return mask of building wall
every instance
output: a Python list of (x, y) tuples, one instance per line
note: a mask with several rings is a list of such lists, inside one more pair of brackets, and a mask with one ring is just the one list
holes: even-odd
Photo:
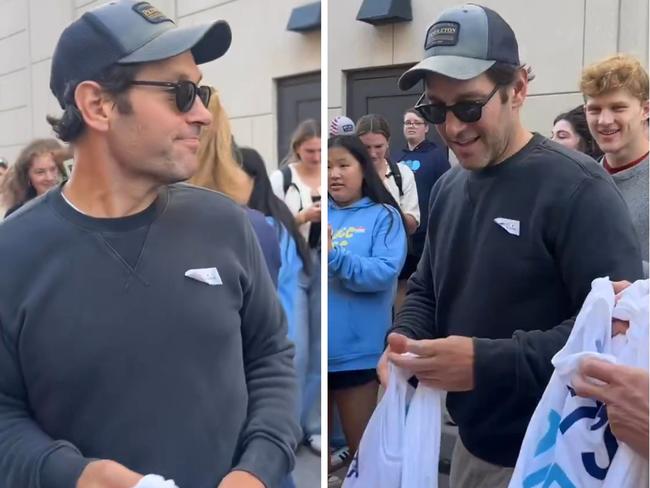
[[(579, 77), (583, 67), (617, 51), (636, 55), (648, 69), (648, 0), (548, 0), (544, 1), (524, 0), (482, 0), (481, 4), (498, 11), (512, 27), (519, 42), (521, 61), (531, 65), (536, 76), (529, 86), (529, 96), (522, 114), (525, 125), (546, 135), (550, 132), (552, 121), (557, 114), (582, 102), (578, 87)], [(329, 35), (328, 114), (330, 118), (345, 112), (345, 70), (365, 69), (417, 62), (421, 59), (425, 31), (443, 9), (460, 4), (459, 0), (411, 0), (413, 21), (377, 27), (355, 20), (363, 0), (329, 0)]]
[[(181, 25), (203, 22), (223, 18), (230, 23), (234, 38), (229, 52), (222, 58), (202, 66), (205, 83), (216, 87), (232, 120), (234, 134), (239, 143), (257, 148), (271, 168), (276, 166), (276, 110), (275, 79), (320, 70), (320, 32), (301, 34), (285, 31), (292, 8), (305, 4), (308, 0), (150, 0), (154, 5)], [(45, 119), (46, 114), (59, 115), (61, 111), (49, 88), (49, 76), (52, 52), (60, 33), (69, 23), (87, 10), (103, 3), (97, 0), (0, 0), (0, 154), (12, 161), (23, 146), (33, 138), (52, 136), (51, 130)]]

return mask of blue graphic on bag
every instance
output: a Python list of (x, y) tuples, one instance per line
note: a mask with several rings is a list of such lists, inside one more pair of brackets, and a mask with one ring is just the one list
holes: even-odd
[(346, 475), (346, 478), (350, 478), (353, 476), (356, 478), (360, 477), (359, 476), (359, 472), (358, 451), (354, 456), (351, 462), (350, 466)]
[[(554, 447), (556, 443), (558, 434), (565, 434), (575, 423), (584, 418), (598, 420), (590, 426), (588, 430), (595, 431), (604, 428), (603, 439), (609, 461), (607, 467), (602, 467), (597, 464), (595, 452), (581, 452), (581, 458), (584, 469), (592, 477), (602, 481), (605, 477), (618, 448), (618, 443), (612, 433), (608, 421), (606, 406), (601, 402), (596, 401), (593, 406), (581, 406), (562, 419), (560, 413), (551, 409), (548, 416), (549, 428), (540, 440), (535, 451), (535, 457), (541, 455)], [(552, 463), (528, 475), (524, 481), (523, 488), (532, 488), (542, 485), (542, 488), (550, 487), (555, 483), (561, 488), (576, 488), (575, 484), (570, 480), (562, 468), (556, 463)], [(568, 386), (571, 396), (575, 396), (574, 390)]]

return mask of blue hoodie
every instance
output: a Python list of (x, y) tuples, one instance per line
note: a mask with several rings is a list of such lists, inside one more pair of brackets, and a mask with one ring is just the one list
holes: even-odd
[(295, 301), (299, 286), (299, 279), (300, 275), (303, 270), (303, 264), (295, 241), (283, 224), (278, 224), (273, 218), (267, 216), (266, 220), (277, 232), (277, 236), (279, 240), (280, 260), (281, 264), (279, 267), (278, 278), (278, 295), (287, 317), (288, 335), (289, 339), (295, 343), (298, 334), (297, 329), (298, 325), (296, 321)]
[(330, 199), (328, 203), (329, 213), (329, 222), (333, 232), (333, 248), (328, 254), (329, 284), (328, 309), (328, 368), (329, 372), (369, 369), (375, 368), (384, 347), (384, 337), (391, 324), (391, 313), (398, 275), (406, 256), (406, 234), (398, 211), (392, 207), (375, 203), (368, 198), (362, 198), (350, 206), (340, 207)]

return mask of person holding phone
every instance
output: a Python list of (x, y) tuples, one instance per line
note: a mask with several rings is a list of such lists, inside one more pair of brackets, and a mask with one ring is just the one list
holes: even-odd
[(321, 136), (320, 125), (315, 119), (307, 119), (300, 123), (292, 135), (289, 152), (278, 169), (270, 176), (273, 192), (286, 204), (293, 215), (302, 235), (308, 243), (310, 250), (311, 267), (304, 268), (300, 278), (300, 288), (296, 298), (296, 311), (299, 330), (296, 340), (297, 353), (304, 352), (307, 358), (306, 373), (298, 372), (300, 378), (304, 378), (300, 387), (303, 405), (301, 422), (305, 444), (318, 455), (321, 450), (320, 421), (320, 261), (321, 235)]

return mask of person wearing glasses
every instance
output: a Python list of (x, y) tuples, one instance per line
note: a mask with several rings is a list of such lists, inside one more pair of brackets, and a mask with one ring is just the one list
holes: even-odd
[[(435, 128), (460, 162), (440, 178), (431, 193), (426, 245), (417, 269), (409, 280), (406, 298), (387, 339), (388, 346), (378, 365), (379, 376), (386, 382), (388, 360), (413, 373), (422, 383), (447, 391), (447, 409), (460, 430), (453, 454), (450, 477), (450, 488), (507, 488), (529, 420), (553, 371), (551, 358), (565, 343), (575, 317), (595, 278), (608, 275), (612, 280), (635, 280), (643, 276), (640, 248), (625, 203), (608, 175), (586, 155), (566, 149), (525, 128), (520, 118), (529, 82), (528, 69), (520, 63), (515, 33), (500, 15), (488, 8), (469, 4), (444, 10), (426, 32), (424, 60), (404, 73), (398, 83), (403, 91), (423, 80), (425, 90), (416, 108)], [(401, 356), (408, 351), (416, 356)]]
[(0, 224), (0, 486), (28, 488), (131, 488), (136, 487), (277, 488), (293, 467), (299, 427), (294, 419), (295, 383), (292, 361), (293, 347), (287, 338), (286, 322), (258, 244), (244, 211), (233, 201), (219, 193), (179, 183), (196, 173), (200, 129), (211, 123), (209, 87), (200, 86), (200, 65), (223, 56), (231, 43), (231, 30), (224, 20), (181, 27), (145, 1), (118, 0), (86, 12), (63, 31), (53, 54), (50, 86), (63, 111), (62, 117), (49, 119), (59, 138), (72, 144), (75, 163), (69, 180)]
[(435, 183), (450, 166), (445, 149), (441, 148), (426, 138), (429, 131), (429, 123), (413, 108), (408, 108), (403, 115), (403, 132), (408, 146), (403, 149), (399, 162), (409, 167), (414, 175), (417, 191), (420, 214), (420, 223), (410, 239), (410, 245), (404, 266), (400, 274), (396, 300), (396, 310), (400, 309), (406, 290), (406, 281), (415, 270), (423, 251), (427, 227), (429, 195)]

